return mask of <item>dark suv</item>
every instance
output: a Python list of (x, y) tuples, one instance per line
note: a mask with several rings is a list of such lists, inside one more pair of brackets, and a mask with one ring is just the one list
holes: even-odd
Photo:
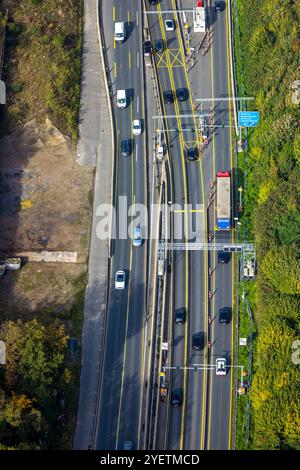
[(154, 41), (153, 45), (154, 49), (158, 52), (163, 52), (164, 50), (164, 41), (163, 39), (159, 39), (155, 41)]
[(219, 323), (223, 324), (227, 324), (230, 323), (231, 319), (231, 308), (227, 307), (223, 308), (222, 307), (219, 311)]
[(225, 8), (225, 2), (223, 1), (216, 1), (215, 4), (215, 8), (216, 12), (222, 12)]
[(129, 156), (131, 153), (131, 143), (129, 139), (125, 140), (122, 140), (121, 143), (121, 155), (125, 157)]
[(175, 311), (175, 320), (176, 324), (183, 324), (185, 321), (185, 308), (180, 308)]
[(177, 390), (173, 390), (171, 397), (171, 402), (172, 406), (177, 407), (182, 406), (183, 400), (183, 391), (180, 389), (175, 389)]
[(177, 89), (177, 92), (176, 92), (178, 100), (180, 101), (184, 101), (188, 99), (189, 95), (188, 89), (184, 88)]
[(219, 251), (218, 252), (218, 263), (223, 264), (227, 264), (230, 260), (231, 256), (229, 252)]
[(190, 147), (192, 148), (188, 148), (186, 152), (186, 157), (189, 161), (193, 161), (198, 159), (198, 148), (196, 147)]
[(204, 333), (200, 332), (200, 333), (193, 334), (192, 339), (192, 349), (195, 350), (202, 350), (204, 347)]
[(168, 104), (170, 104), (174, 102), (174, 95), (172, 90), (168, 90), (163, 92), (164, 102)]

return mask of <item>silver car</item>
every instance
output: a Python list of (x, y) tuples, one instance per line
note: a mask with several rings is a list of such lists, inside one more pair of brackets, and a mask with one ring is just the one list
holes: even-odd
[(137, 225), (134, 229), (133, 238), (133, 245), (134, 247), (138, 247), (142, 245), (141, 231), (140, 226), (141, 225)]

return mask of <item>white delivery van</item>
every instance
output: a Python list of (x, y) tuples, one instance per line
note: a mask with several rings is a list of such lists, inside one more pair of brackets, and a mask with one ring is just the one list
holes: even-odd
[(123, 22), (115, 22), (114, 37), (115, 41), (118, 42), (124, 42), (126, 34), (125, 33), (125, 23)]
[(127, 106), (126, 90), (117, 90), (117, 107), (120, 108), (126, 108)]

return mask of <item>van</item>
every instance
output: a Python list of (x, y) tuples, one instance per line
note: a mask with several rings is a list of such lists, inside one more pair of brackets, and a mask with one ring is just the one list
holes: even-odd
[(125, 38), (125, 23), (123, 22), (115, 22), (114, 37), (115, 41), (118, 42), (124, 42)]
[(126, 90), (117, 90), (117, 107), (120, 108), (126, 108), (127, 106)]

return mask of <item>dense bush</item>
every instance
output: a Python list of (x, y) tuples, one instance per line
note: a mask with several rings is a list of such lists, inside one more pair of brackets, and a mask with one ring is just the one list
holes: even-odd
[(299, 79), (300, 61), (300, 3), (292, 0), (283, 2), (279, 0), (238, 0), (239, 23), (243, 69), (240, 74), (243, 78), (247, 95), (256, 97), (255, 108), (261, 112), (260, 125), (250, 134), (249, 147), (247, 190), (245, 196), (245, 213), (250, 216), (252, 224), (248, 235), (254, 237), (257, 246), (259, 273), (257, 283), (255, 314), (259, 330), (251, 396), (254, 427), (252, 434), (252, 447), (260, 449), (300, 449), (300, 399), (299, 395), (300, 367), (292, 362), (292, 343), (300, 335), (300, 305), (299, 300), (300, 286), (299, 253), (300, 230), (299, 191), (300, 135), (299, 131), (300, 107), (292, 102), (291, 86), (294, 79)]
[(65, 368), (65, 359), (67, 340), (64, 326), (57, 320), (50, 322), (47, 326), (42, 325), (35, 320), (28, 322), (19, 321), (14, 322), (10, 321), (2, 322), (0, 330), (0, 338), (6, 342), (6, 365), (0, 369), (0, 449), (44, 449), (56, 444), (57, 437), (62, 435), (63, 413), (60, 407), (60, 398), (70, 380), (70, 371)]
[[(6, 127), (10, 128), (32, 119), (43, 120), (47, 115), (63, 133), (70, 136), (76, 141), (78, 133), (78, 119), (80, 95), (80, 82), (82, 35), (82, 0), (70, 0), (66, 3), (59, 0), (28, 0), (24, 2), (13, 0), (0, 0), (0, 10), (8, 11), (8, 17), (4, 77), (8, 87), (8, 123)], [(20, 84), (17, 90), (14, 83)]]

